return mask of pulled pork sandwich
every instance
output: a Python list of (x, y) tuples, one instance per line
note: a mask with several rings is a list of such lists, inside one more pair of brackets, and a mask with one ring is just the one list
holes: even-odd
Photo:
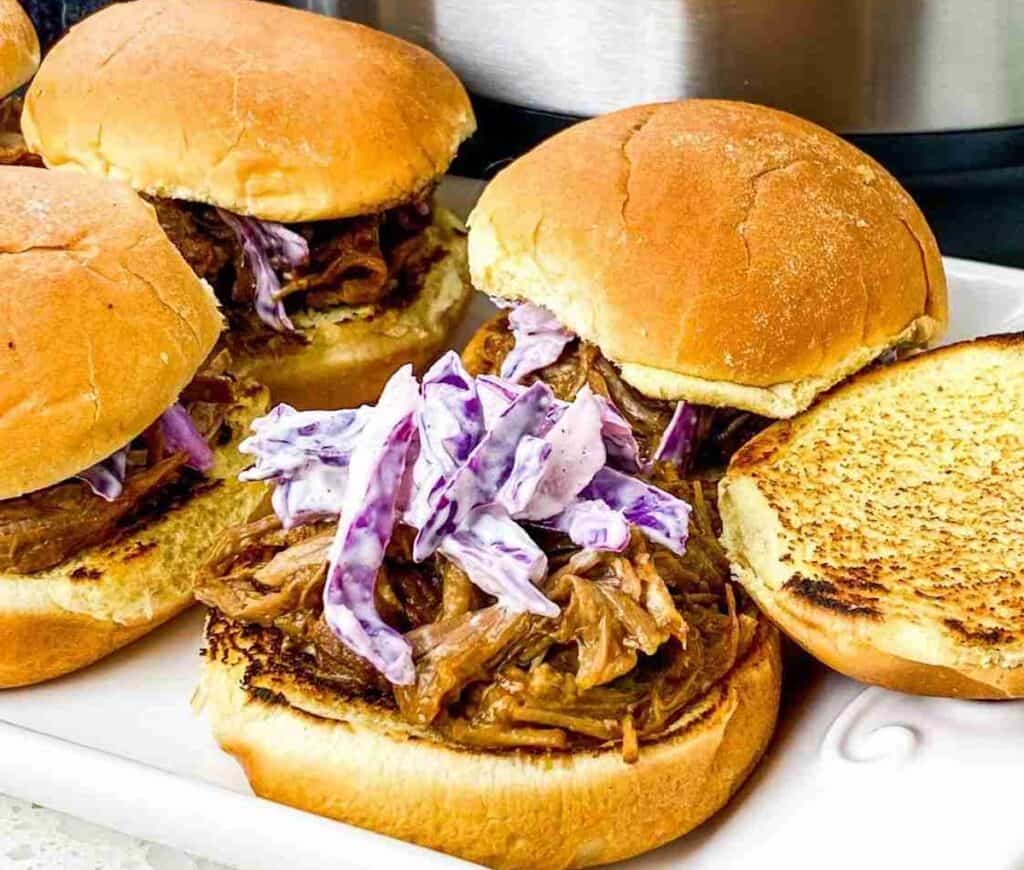
[(476, 123), (465, 91), (451, 71), (423, 49), (359, 25), (253, 0), (138, 0), (112, 5), (77, 25), (48, 55), (26, 97), (22, 126), (27, 143), (51, 168), (74, 169), (125, 180), (150, 199), (167, 234), (198, 275), (213, 285), (230, 325), (225, 339), (238, 371), (267, 384), (276, 399), (307, 407), (344, 407), (375, 399), (388, 376), (405, 361), (422, 368), (435, 358), (464, 311), (469, 295), (463, 228), (452, 215), (434, 205), (431, 191)]
[[(715, 485), (735, 451), (775, 419), (795, 416), (829, 388), (867, 366), (878, 366), (940, 337), (948, 322), (945, 278), (936, 243), (919, 210), (890, 174), (852, 146), (817, 126), (781, 112), (742, 103), (698, 100), (633, 108), (585, 122), (553, 138), (500, 173), (484, 192), (470, 219), (470, 262), (474, 283), (506, 309), (479, 330), (464, 354), (471, 373), (503, 377), (522, 388), (544, 383), (564, 402), (586, 391), (603, 398), (627, 420), (637, 441), (640, 462), (652, 482), (687, 497), (708, 519), (692, 529), (685, 559), (705, 550), (716, 554), (696, 575), (716, 577), (742, 613), (751, 601), (732, 580), (717, 541), (720, 530)], [(624, 839), (635, 847), (660, 843), (669, 830), (680, 834), (702, 817), (682, 799), (651, 809), (638, 827), (651, 835)], [(549, 829), (545, 832), (570, 843), (557, 862), (584, 864), (595, 841)], [(719, 755), (719, 805), (749, 771)], [(688, 594), (686, 580), (667, 583), (673, 594)], [(662, 782), (657, 793), (673, 794), (672, 785)], [(609, 850), (600, 860), (625, 854)]]
[(202, 693), (218, 742), (241, 761), (257, 794), (490, 865), (546, 867), (603, 863), (651, 848), (688, 830), (723, 804), (754, 765), (774, 730), (780, 684), (778, 636), (730, 581), (710, 484), (688, 477), (669, 455), (650, 463), (613, 401), (584, 385), (567, 401), (540, 379), (527, 386), (491, 374), (474, 378), (451, 352), (417, 381), (406, 366), (392, 377), (375, 407), (304, 413), (282, 405), (257, 423), (242, 449), (256, 458), (245, 479), (274, 482), (274, 515), (226, 533), (197, 582), (197, 596), (211, 606)]
[(882, 167), (853, 146), (810, 122), (764, 107), (730, 101), (692, 100), (630, 108), (571, 127), (510, 165), (488, 186), (470, 218), (470, 260), (474, 286), (509, 303), (526, 302), (486, 327), (472, 347), (472, 355), (524, 384), (537, 377), (558, 382), (563, 394), (588, 381), (595, 390), (603, 383), (645, 443), (652, 446), (684, 400), (698, 430), (694, 449), (727, 454), (739, 439), (725, 437), (724, 452), (713, 441), (735, 427), (738, 414), (787, 419), (809, 406), (820, 393), (872, 362), (934, 341), (947, 323), (946, 280), (936, 242), (914, 201)]
[(0, 331), (0, 636), (0, 688), (34, 683), (81, 667), (142, 635), (191, 603), (192, 574), (221, 530), (246, 519), (261, 499), (259, 488), (239, 484), (237, 442), (254, 417), (266, 411), (266, 390), (228, 375), (223, 354), (208, 358), (223, 325), (211, 290), (197, 279), (163, 233), (152, 210), (126, 185), (32, 168), (0, 166), (0, 283), (5, 289), (5, 313)]

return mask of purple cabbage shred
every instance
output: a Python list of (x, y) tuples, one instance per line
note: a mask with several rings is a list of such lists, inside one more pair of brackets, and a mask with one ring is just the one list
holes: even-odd
[(122, 493), (126, 474), (128, 449), (123, 447), (110, 456), (75, 476), (86, 483), (94, 494), (109, 502), (115, 501)]
[(571, 403), (559, 402), (542, 381), (527, 387), (499, 378), (469, 376), (454, 352), (438, 361), (418, 384), (407, 366), (392, 377), (376, 406), (332, 412), (299, 412), (281, 405), (256, 423), (241, 449), (256, 459), (242, 479), (272, 481), (276, 486), (272, 505), (285, 527), (315, 519), (338, 518), (324, 593), (325, 619), (340, 640), (398, 685), (415, 681), (415, 667), (408, 641), (384, 623), (374, 607), (374, 585), (397, 522), (416, 530), (412, 556), (419, 562), (438, 552), (467, 572), (471, 582), (511, 611), (555, 617), (559, 609), (537, 586), (548, 573), (547, 556), (524, 528), (530, 526), (563, 532), (582, 548), (621, 551), (628, 545), (631, 527), (678, 553), (685, 549), (690, 508), (686, 503), (628, 473), (638, 467), (636, 443), (625, 421), (609, 402), (584, 388)]
[(260, 319), (277, 332), (294, 332), (295, 328), (288, 316), (280, 296), (282, 286), (278, 273), (282, 271), (292, 271), (309, 261), (309, 247), (305, 238), (281, 224), (240, 215), (218, 208), (217, 213), (238, 239), (249, 267), (252, 271), (255, 283), (254, 308)]
[(515, 337), (515, 345), (504, 360), (501, 371), (501, 377), (516, 384), (524, 377), (557, 361), (566, 346), (574, 337), (572, 333), (564, 328), (556, 318), (544, 308), (528, 303), (523, 303), (513, 307), (508, 316), (509, 326)]
[(214, 462), (213, 452), (206, 440), (198, 431), (188, 411), (180, 404), (176, 403), (161, 415), (158, 422), (162, 431), (166, 454), (172, 454), (182, 452), (187, 456), (187, 466), (201, 472), (206, 472), (212, 469)]
[(678, 401), (669, 424), (665, 430), (653, 455), (652, 459), (656, 461), (671, 461), (684, 468), (688, 466), (696, 445), (699, 415), (696, 407), (684, 401)]

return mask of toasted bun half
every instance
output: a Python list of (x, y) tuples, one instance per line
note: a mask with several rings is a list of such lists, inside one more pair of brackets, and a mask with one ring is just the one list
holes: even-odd
[(796, 419), (770, 427), (736, 453), (719, 489), (724, 542), (738, 577), (765, 613), (796, 641), (828, 665), (859, 680), (910, 693), (973, 698), (1024, 697), (1024, 603), (1019, 595), (1024, 559), (1024, 336), (1003, 336), (951, 346), (860, 375)]
[(498, 174), (484, 192), (470, 218), (469, 256), (474, 285), (490, 294), (540, 303), (620, 366), (625, 379), (649, 396), (742, 408), (772, 417), (789, 417), (805, 407), (821, 392), (897, 344), (924, 344), (943, 332), (947, 319), (946, 285), (937, 243), (912, 199), (882, 167), (842, 139), (815, 125), (779, 111), (738, 102), (693, 100), (631, 108), (581, 123), (548, 140)]
[(199, 280), (164, 234), (151, 208), (124, 184), (24, 167), (0, 167), (0, 285), (4, 290), (0, 338), (0, 499), (10, 498), (59, 482), (102, 460), (136, 436), (172, 404), (214, 346), (223, 324), (211, 289)]
[(292, 318), (310, 342), (300, 346), (273, 340), (262, 348), (237, 349), (233, 353), (236, 370), (268, 386), (275, 402), (285, 402), (301, 409), (346, 408), (376, 402), (388, 378), (402, 365), (411, 362), (418, 373), (427, 367), (443, 350), (463, 316), (472, 294), (468, 273), (465, 234), (459, 221), (451, 214), (437, 208), (434, 225), (427, 229), (428, 242), (443, 252), (430, 267), (415, 295), (398, 305), (388, 304), (300, 312)]
[(204, 561), (211, 546), (225, 529), (248, 520), (264, 498), (265, 487), (237, 481), (238, 474), (250, 461), (237, 448), (253, 419), (265, 412), (268, 400), (266, 388), (251, 385), (242, 399), (225, 417), (233, 433), (232, 441), (215, 449), (215, 466), (204, 481), (110, 543), (87, 549), (54, 569), (29, 575), (0, 574), (0, 688), (31, 684), (65, 674), (96, 661), (153, 629), (191, 604), (193, 572)]
[(328, 688), (285, 676), (266, 679), (264, 663), (253, 651), (259, 630), (238, 628), (215, 615), (208, 626), (208, 646), (200, 695), (220, 745), (241, 763), (255, 792), (261, 796), (490, 866), (505, 868), (581, 867), (618, 860), (646, 851), (686, 833), (724, 805), (745, 779), (769, 743), (779, 703), (781, 669), (778, 634), (764, 622), (748, 654), (727, 677), (698, 702), (668, 738), (642, 746), (637, 763), (625, 764), (618, 749), (567, 753), (485, 752), (441, 744), (427, 730), (415, 729), (387, 708), (342, 698)]
[(38, 67), (40, 60), (40, 47), (37, 35), (31, 21), (17, 0), (0, 0), (0, 99), (9, 94), (29, 80)]
[(289, 222), (334, 218), (377, 211), (412, 195), (446, 170), (460, 144), (476, 127), (466, 91), (445, 64), (420, 48), (360, 25), (254, 0), (137, 0), (110, 6), (80, 23), (49, 53), (27, 95), (22, 124), (26, 140), (50, 167), (79, 169), (124, 180), (145, 193), (208, 203), (254, 217)]

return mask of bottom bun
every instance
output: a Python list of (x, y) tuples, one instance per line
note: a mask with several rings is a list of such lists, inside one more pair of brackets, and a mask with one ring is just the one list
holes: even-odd
[(215, 449), (215, 466), (205, 481), (198, 484), (187, 497), (113, 541), (84, 550), (54, 569), (26, 575), (0, 574), (0, 689), (32, 684), (68, 673), (91, 663), (138, 638), (191, 605), (193, 573), (224, 529), (248, 519), (264, 500), (264, 487), (237, 481), (238, 474), (251, 460), (236, 449), (253, 419), (266, 411), (268, 398), (266, 389), (253, 386), (225, 418), (232, 431), (232, 441)]
[(401, 366), (409, 362), (420, 373), (446, 348), (450, 337), (465, 313), (472, 291), (468, 275), (465, 235), (457, 219), (439, 208), (435, 224), (426, 230), (443, 250), (445, 254), (432, 264), (414, 298), (400, 306), (347, 306), (316, 312), (302, 311), (292, 319), (310, 341), (304, 347), (273, 342), (264, 350), (231, 347), (238, 372), (269, 386), (273, 402), (285, 402), (300, 409), (322, 409), (345, 408), (376, 402), (388, 378)]
[(262, 671), (261, 662), (244, 650), (253, 636), (253, 628), (223, 630), (227, 622), (217, 616), (210, 621), (208, 650), (199, 700), (205, 707), (219, 744), (240, 762), (255, 792), (263, 797), (483, 864), (503, 868), (582, 867), (619, 860), (650, 850), (690, 831), (724, 805), (743, 782), (764, 751), (773, 733), (779, 701), (781, 669), (778, 632), (762, 619), (749, 652), (726, 677), (693, 706), (669, 736), (642, 746), (638, 762), (625, 763), (618, 748), (559, 753), (487, 752), (438, 742), (426, 731), (409, 726), (392, 711), (360, 700), (344, 700), (324, 687), (294, 679), (277, 681), (272, 689), (252, 686), (251, 680)]

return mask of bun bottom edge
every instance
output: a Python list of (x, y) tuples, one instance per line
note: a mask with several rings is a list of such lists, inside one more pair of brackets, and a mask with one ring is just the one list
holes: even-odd
[(884, 648), (889, 638), (898, 638), (902, 626), (894, 623), (876, 636), (843, 619), (831, 619), (829, 614), (815, 612), (813, 608), (778, 600), (752, 580), (748, 570), (739, 575), (751, 596), (782, 632), (811, 656), (837, 672), (859, 682), (910, 695), (967, 700), (1008, 700), (1024, 698), (1024, 668), (994, 664), (986, 667), (963, 662), (950, 661), (943, 663), (917, 661)]
[(389, 712), (381, 711), (373, 721), (354, 708), (351, 717), (322, 718), (285, 703), (256, 696), (241, 686), (246, 663), (238, 657), (206, 658), (200, 696), (218, 743), (241, 764), (254, 791), (262, 797), (489, 866), (505, 868), (582, 867), (624, 859), (660, 846), (692, 830), (726, 804), (746, 779), (768, 746), (776, 724), (781, 684), (780, 641), (776, 629), (763, 620), (750, 652), (709, 694), (687, 726), (658, 742), (642, 746), (639, 761), (627, 765), (616, 748), (557, 755), (481, 752), (414, 738), (388, 725)]
[(185, 610), (194, 602), (190, 594), (165, 604), (162, 609), (145, 622), (128, 625), (94, 618), (89, 615), (58, 609), (27, 614), (12, 612), (0, 613), (0, 689), (23, 687), (56, 678), (88, 666), (140, 638)]

